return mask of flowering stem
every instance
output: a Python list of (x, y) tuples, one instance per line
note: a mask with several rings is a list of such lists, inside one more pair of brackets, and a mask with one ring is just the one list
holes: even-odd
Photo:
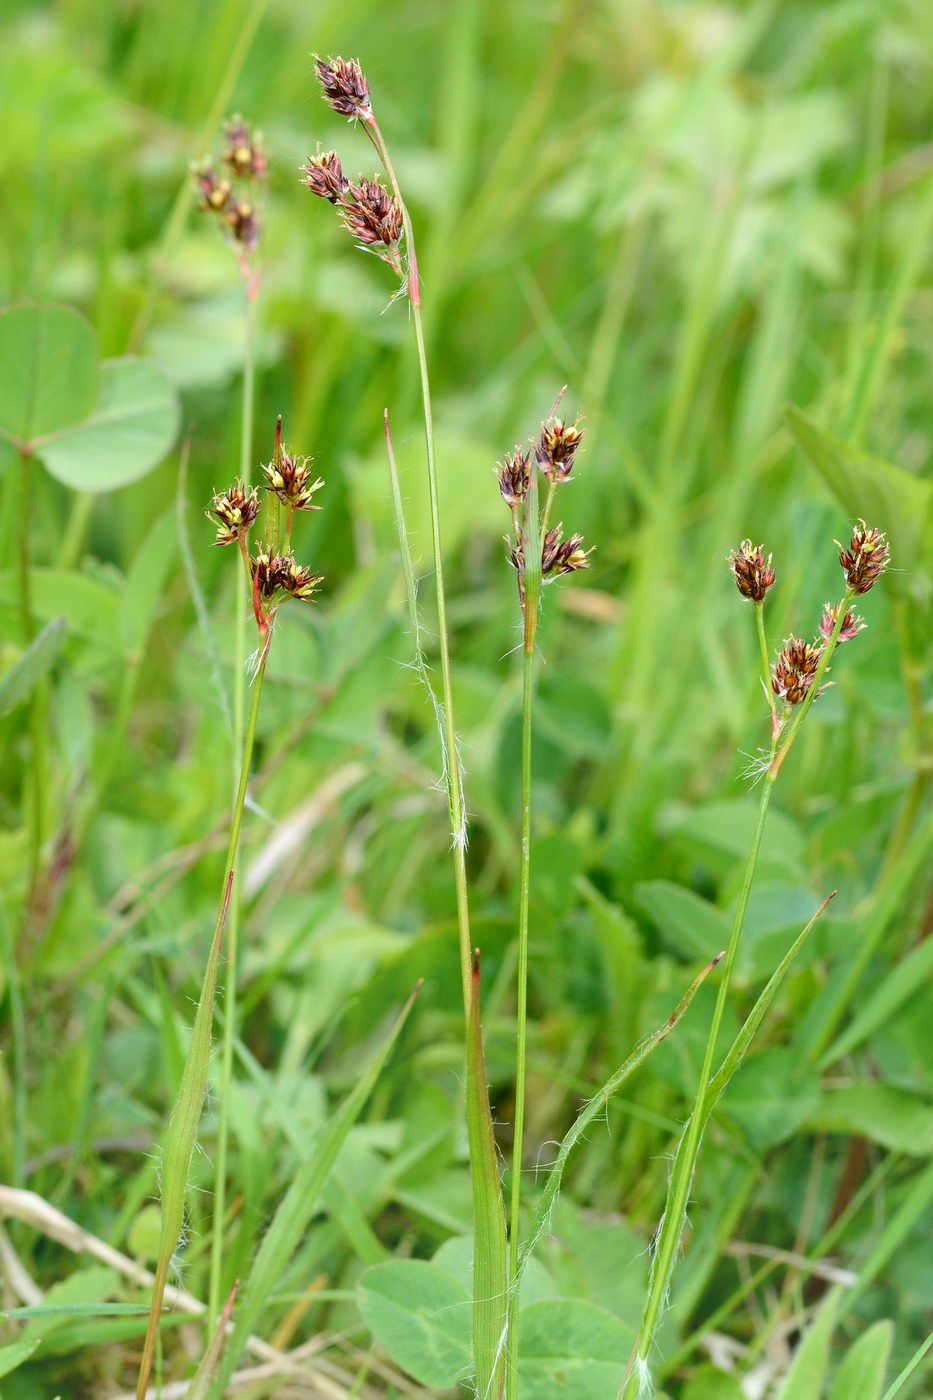
[[(207, 1322), (212, 1324), (219, 1314), (226, 1291), (222, 1280), (224, 1240), (223, 1224), (226, 1208), (226, 1188), (229, 1135), (229, 1103), (236, 1029), (236, 1007), (240, 906), (240, 878), (236, 872), (232, 882), (226, 928), (227, 973), (224, 994), (224, 1020), (222, 1037), (217, 1150), (215, 1172)], [(234, 639), (232, 748), (234, 796), (238, 793), (239, 761), (244, 745), (246, 627), (248, 612), (247, 594), (237, 579), (235, 590), (235, 635)], [(241, 481), (247, 484), (252, 458), (254, 391), (254, 352), (255, 297), (246, 289), (244, 322), (244, 345), (239, 472)], [(239, 541), (248, 579), (252, 574), (244, 536)], [(263, 666), (255, 684), (260, 685)]]
[[(29, 852), (26, 903), (27, 921), (31, 919), (34, 897), (37, 893), (46, 827), (46, 785), (47, 769), (46, 732), (47, 686), (43, 677), (36, 685), (29, 708), (31, 739), (29, 782), (32, 790), (29, 805)], [(27, 646), (37, 634), (32, 602), (30, 546), (31, 506), (30, 483), (30, 455), (24, 450), (20, 453), (21, 471), (21, 494), (19, 516), (19, 567), (20, 613), (23, 641)]]
[(771, 684), (770, 657), (766, 636), (764, 621), (764, 601), (753, 600), (753, 604), (762, 664), (764, 685), (770, 709), (772, 724), (772, 735), (778, 734), (780, 727), (780, 723), (777, 712), (774, 694)]
[(462, 990), (466, 1022), (469, 1027), (473, 990), (473, 966), (465, 859), (466, 823), (459, 764), (459, 752), (454, 712), (440, 527), (436, 457), (431, 396), (420, 297), (417, 257), (411, 220), (382, 133), (374, 116), (370, 114), (364, 118), (364, 125), (385, 169), (402, 213), (408, 262), (406, 277), (415, 335), (421, 387), (427, 462), (439, 644), (446, 758), (446, 786), (449, 815), (452, 829), (454, 873), (457, 909)]
[(777, 751), (772, 757), (770, 771), (775, 778), (794, 741), (802, 723), (819, 690), (820, 684), (836, 646), (849, 606), (855, 595), (852, 589), (847, 589), (837, 609), (834, 627), (824, 649), (812, 681), (802, 702), (797, 706), (791, 722)]
[(765, 774), (759, 809), (721, 975), (693, 1110), (677, 1153), (656, 1245), (648, 1294), (632, 1357), (638, 1364), (629, 1368), (620, 1393), (622, 1400), (633, 1400), (639, 1392), (640, 1381), (639, 1372), (647, 1366), (661, 1309), (666, 1297), (684, 1224), (690, 1189), (704, 1129), (713, 1105), (710, 1089), (715, 1052), (760, 850), (763, 831), (776, 776), (770, 770)]

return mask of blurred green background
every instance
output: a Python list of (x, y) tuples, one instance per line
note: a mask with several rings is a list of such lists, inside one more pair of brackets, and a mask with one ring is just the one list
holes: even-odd
[[(32, 563), (69, 571), (37, 586), (39, 620), (63, 614), (71, 626), (48, 692), (50, 866), (41, 927), (20, 939), (31, 743), (24, 705), (1, 719), (0, 861), (7, 931), (4, 1050), (0, 1071), (2, 1179), (37, 1192), (100, 1238), (144, 1260), (152, 1247), (153, 1148), (174, 1092), (212, 920), (230, 781), (229, 706), (235, 565), (199, 513), (238, 467), (244, 293), (233, 256), (189, 193), (188, 165), (219, 147), (219, 120), (238, 110), (263, 131), (271, 165), (262, 223), (254, 463), (269, 460), (276, 413), (294, 450), (314, 454), (324, 510), (296, 526), (296, 553), (326, 577), (319, 603), (285, 610), (270, 662), (246, 840), (242, 1042), (234, 1107), (229, 1279), (239, 1273), (296, 1160), (281, 1111), (307, 1136), (354, 1077), (369, 1038), (419, 975), (428, 980), (416, 1014), (282, 1290), (284, 1298), (326, 1275), (325, 1293), (287, 1333), (333, 1332), (339, 1364), (352, 1379), (367, 1344), (350, 1292), (362, 1268), (397, 1251), (423, 1258), (470, 1226), (460, 1107), (459, 992), (446, 826), (433, 721), (413, 672), (381, 429), (389, 406), (418, 567), (430, 569), (417, 376), (406, 309), (386, 268), (354, 251), (329, 209), (297, 184), (307, 155), (336, 146), (351, 177), (375, 168), (368, 142), (319, 100), (311, 53), (359, 57), (416, 223), (438, 431), (452, 631), (493, 1103), (508, 1147), (520, 691), (516, 594), (501, 539), (508, 524), (492, 472), (497, 457), (535, 432), (562, 384), (588, 431), (563, 518), (595, 547), (591, 571), (547, 592), (535, 753), (529, 1160), (545, 1159), (580, 1104), (724, 942), (756, 800), (741, 770), (768, 737), (752, 619), (727, 573), (727, 552), (748, 535), (775, 555), (769, 639), (811, 634), (841, 581), (834, 547), (861, 514), (889, 534), (896, 571), (863, 602), (869, 629), (844, 651), (781, 776), (738, 972), (735, 1019), (821, 898), (838, 888), (709, 1135), (662, 1356), (670, 1397), (733, 1400), (692, 1335), (713, 1313), (739, 1370), (777, 1384), (802, 1316), (827, 1285), (798, 1259), (749, 1284), (770, 1249), (833, 1261), (854, 1275), (838, 1345), (881, 1317), (895, 1321), (892, 1375), (924, 1337), (933, 1303), (933, 1038), (929, 971), (930, 731), (923, 700), (929, 568), (917, 507), (930, 450), (933, 11), (919, 0), (672, 4), (656, 0), (395, 0), (10, 3), (0, 42), (0, 299), (60, 300), (84, 312), (104, 357), (145, 354), (177, 385), (190, 460), (180, 479), (178, 448), (139, 483), (85, 502), (36, 467), (30, 475)], [(697, 1077), (710, 991), (574, 1158), (552, 1241), (540, 1250), (553, 1292), (578, 1292), (633, 1324), (666, 1181), (665, 1162)], [(131, 1385), (139, 1327), (65, 1322), (3, 1387), (5, 1398), (117, 1394)], [(103, 1268), (14, 1223), (12, 1245), (39, 1288), (71, 1300), (136, 1296)], [(11, 667), (24, 645), (13, 579), (21, 507), (15, 463), (4, 457), (0, 661)], [(186, 1286), (203, 1292), (210, 1220), (208, 1193), (192, 1193)], [(802, 452), (783, 412), (791, 401), (837, 441)], [(209, 1188), (214, 1124), (208, 1113), (194, 1175)], [(132, 649), (113, 621), (120, 607), (146, 613)], [(930, 1394), (919, 1371), (902, 1394)], [(421, 603), (435, 636), (429, 580)]]

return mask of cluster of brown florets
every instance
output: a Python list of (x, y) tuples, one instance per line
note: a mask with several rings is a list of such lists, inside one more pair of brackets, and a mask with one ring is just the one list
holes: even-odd
[(261, 639), (268, 640), (271, 625), (277, 605), (289, 599), (309, 599), (316, 591), (323, 579), (296, 561), (289, 544), (294, 513), (319, 508), (311, 498), (323, 484), (320, 478), (312, 480), (308, 459), (291, 454), (282, 446), (280, 417), (276, 426), (275, 447), (272, 462), (262, 467), (266, 488), (287, 510), (284, 538), (280, 539), (279, 506), (273, 503), (266, 541), (253, 556), (249, 549), (249, 535), (259, 513), (259, 491), (238, 482), (228, 490), (214, 496), (206, 514), (217, 523), (216, 546), (238, 545), (249, 576), (254, 611)]
[[(826, 672), (824, 657), (828, 647), (853, 640), (865, 626), (864, 621), (848, 607), (852, 597), (868, 592), (887, 567), (890, 553), (884, 534), (860, 521), (853, 531), (848, 549), (836, 542), (846, 582), (846, 595), (840, 603), (825, 603), (816, 638), (811, 643), (792, 635), (786, 639), (770, 674), (770, 687), (775, 697), (791, 707), (801, 704), (810, 692), (818, 674)], [(776, 578), (770, 555), (765, 558), (762, 548), (746, 539), (729, 557), (729, 564), (740, 593), (760, 608)]]
[(301, 182), (315, 194), (327, 200), (337, 208), (344, 226), (360, 247), (375, 253), (401, 277), (402, 269), (400, 245), (404, 227), (403, 215), (399, 202), (377, 177), (366, 179), (361, 176), (357, 183), (351, 183), (344, 174), (338, 155), (331, 151), (310, 158), (302, 168), (304, 177)]
[[(227, 235), (239, 247), (251, 253), (257, 246), (259, 239), (256, 186), (266, 177), (268, 164), (259, 133), (254, 133), (240, 115), (236, 115), (224, 124), (224, 141), (223, 162), (227, 173), (219, 175), (211, 159), (207, 158), (193, 167), (193, 176), (202, 211), (214, 215)], [(246, 188), (241, 187), (244, 181), (250, 182)]]
[[(312, 193), (336, 206), (344, 226), (361, 249), (375, 253), (401, 277), (403, 273), (401, 242), (404, 231), (404, 214), (399, 198), (382, 183), (378, 176), (368, 179), (360, 176), (354, 184), (345, 175), (338, 155), (333, 151), (319, 152), (302, 166), (302, 182)], [(316, 58), (316, 70), (325, 98), (333, 110), (354, 120), (362, 120), (376, 143), (376, 130), (367, 81), (357, 62), (340, 58), (325, 60)]]
[(500, 494), (512, 513), (514, 537), (507, 537), (508, 557), (518, 576), (519, 595), (524, 607), (528, 540), (527, 500), (532, 481), (533, 464), (537, 464), (548, 483), (539, 523), (542, 579), (547, 583), (563, 575), (589, 567), (588, 555), (593, 551), (583, 549), (583, 537), (575, 533), (564, 539), (562, 524), (547, 527), (555, 489), (569, 478), (584, 432), (578, 420), (570, 424), (552, 414), (543, 424), (539, 435), (529, 453), (518, 446), (503, 458), (496, 468)]

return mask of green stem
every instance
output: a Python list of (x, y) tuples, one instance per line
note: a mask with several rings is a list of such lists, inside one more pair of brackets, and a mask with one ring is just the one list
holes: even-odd
[(822, 680), (834, 651), (850, 604), (855, 594), (848, 587), (838, 607), (834, 628), (827, 642), (810, 686), (803, 700), (796, 708), (789, 726), (771, 762), (771, 775), (776, 777), (794, 741), (803, 721), (818, 693)]
[(778, 720), (775, 699), (771, 684), (770, 658), (764, 622), (764, 603), (757, 601), (753, 603), (762, 664), (763, 679), (772, 719), (772, 733), (778, 729)]
[[(762, 836), (776, 776), (769, 772), (764, 777), (760, 805), (723, 967), (712, 1020), (707, 1040), (694, 1108), (678, 1150), (653, 1263), (649, 1291), (633, 1354), (641, 1367), (647, 1364), (659, 1316), (667, 1291), (683, 1228), (690, 1190), (703, 1132), (712, 1107), (710, 1089), (716, 1048), (760, 850)], [(621, 1393), (625, 1400), (634, 1400), (639, 1388), (639, 1370), (638, 1366), (629, 1372)]]
[(363, 123), (385, 169), (402, 213), (408, 264), (406, 278), (415, 336), (421, 387), (426, 448), (439, 645), (446, 756), (445, 773), (448, 806), (452, 832), (462, 991), (466, 1021), (469, 1027), (473, 989), (472, 954), (465, 856), (466, 844), (466, 822), (459, 763), (459, 753), (453, 703), (445, 586), (444, 582), (433, 415), (421, 305), (416, 249), (411, 221), (382, 133), (374, 117), (370, 117)]
[[(28, 875), (26, 909), (31, 910), (40, 877), (43, 845), (46, 831), (46, 793), (47, 759), (46, 734), (47, 686), (44, 678), (35, 688), (29, 707), (31, 742), (31, 759), (28, 777), (29, 797)], [(24, 450), (20, 457), (19, 562), (20, 613), (23, 642), (27, 645), (34, 639), (37, 630), (32, 601), (30, 546), (31, 519), (30, 455)]]
[[(217, 1141), (207, 1320), (209, 1329), (219, 1315), (226, 1295), (223, 1280), (224, 1228), (229, 1132), (229, 1104), (236, 1032), (236, 1008), (240, 905), (240, 877), (235, 872), (231, 889), (227, 923), (227, 969), (224, 993), (224, 1020), (222, 1036), (219, 1095), (218, 1137)], [(237, 569), (235, 573), (235, 623), (233, 681), (232, 752), (234, 792), (238, 791), (238, 755), (242, 753), (244, 740), (246, 627), (250, 601), (240, 582)], [(252, 462), (254, 392), (254, 345), (255, 301), (247, 289), (244, 325), (244, 347), (239, 475), (244, 484), (248, 481)], [(259, 675), (264, 672), (264, 660)]]
[(525, 1107), (530, 879), (532, 722), (534, 691), (534, 640), (536, 613), (526, 608), (525, 639), (523, 667), (521, 766), (521, 826), (517, 978), (515, 1103), (510, 1206), (508, 1275), (509, 1285), (507, 1333), (513, 1363), (507, 1368), (507, 1400), (516, 1400), (518, 1383), (517, 1355), (518, 1339), (520, 1211)]

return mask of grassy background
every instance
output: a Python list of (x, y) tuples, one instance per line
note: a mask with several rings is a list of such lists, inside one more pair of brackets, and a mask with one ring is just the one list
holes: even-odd
[[(388, 271), (350, 249), (329, 211), (297, 186), (297, 167), (318, 144), (371, 174), (368, 144), (321, 104), (311, 80), (311, 51), (351, 53), (362, 60), (417, 223), (440, 445), (453, 633), (493, 1102), (509, 1142), (520, 637), (493, 462), (534, 430), (562, 382), (589, 431), (565, 520), (596, 546), (591, 573), (549, 593), (542, 629), (532, 927), (529, 1161), (545, 1160), (578, 1104), (673, 1003), (699, 963), (720, 947), (755, 803), (740, 769), (766, 737), (752, 620), (729, 579), (724, 556), (745, 535), (763, 539), (778, 568), (769, 635), (811, 631), (840, 582), (832, 541), (853, 523), (794, 445), (781, 406), (793, 400), (831, 431), (919, 475), (930, 454), (929, 90), (933, 21), (922, 3), (676, 4), (603, 0), (290, 3), (9, 5), (0, 49), (1, 295), (63, 299), (87, 313), (105, 356), (140, 351), (164, 363), (182, 392), (191, 461), (181, 489), (177, 453), (136, 486), (96, 499), (83, 539), (81, 502), (35, 473), (32, 549), (38, 565), (58, 564), (69, 523), (92, 607), (70, 583), (48, 605), (74, 623), (51, 687), (49, 801), (59, 827), (82, 835), (60, 862), (47, 925), (6, 964), (0, 1169), (121, 1250), (151, 1258), (156, 1141), (177, 1082), (213, 913), (230, 781), (228, 705), (235, 568), (198, 512), (238, 463), (242, 293), (230, 252), (188, 205), (186, 167), (212, 147), (219, 117), (239, 109), (263, 129), (272, 160), (263, 242), (255, 460), (268, 460), (275, 414), (328, 483), (298, 551), (327, 577), (322, 602), (285, 618), (271, 658), (246, 840), (242, 1035), (236, 1070), (228, 1278), (241, 1274), (263, 1223), (326, 1110), (354, 1079), (373, 1034), (420, 974), (428, 986), (363, 1123), (350, 1135), (322, 1217), (299, 1249), (282, 1296), (325, 1278), (322, 1297), (293, 1316), (283, 1300), (267, 1323), (280, 1340), (351, 1329), (332, 1351), (347, 1388), (366, 1342), (350, 1291), (363, 1266), (397, 1252), (423, 1257), (468, 1227), (453, 899), (434, 729), (412, 673), (380, 425), (389, 404), (417, 555), (427, 569), (428, 531), (414, 362)], [(834, 1054), (833, 1041), (929, 929), (923, 714), (911, 692), (923, 647), (917, 618), (885, 584), (864, 601), (869, 630), (844, 654), (781, 778), (736, 988), (736, 1017), (820, 898), (840, 889), (709, 1136), (691, 1215), (697, 1237), (679, 1274), (666, 1351), (727, 1301), (716, 1327), (735, 1340), (743, 1371), (764, 1360), (779, 1375), (800, 1314), (823, 1286), (787, 1263), (734, 1297), (767, 1246), (811, 1256), (836, 1220), (832, 1259), (861, 1278), (838, 1339), (883, 1316), (895, 1320), (894, 1367), (922, 1340), (933, 1301), (929, 1233), (933, 1220), (933, 1003), (928, 981)], [(711, 993), (636, 1079), (575, 1159), (545, 1262), (556, 1282), (633, 1320), (674, 1134), (695, 1081)], [(139, 1324), (64, 1322), (2, 1390), (9, 1398), (116, 1393), (130, 1384)], [(0, 862), (10, 949), (23, 892), (28, 731), (23, 708), (1, 721)], [(154, 623), (141, 658), (125, 656), (108, 620), (146, 535), (166, 513), (177, 519)], [(131, 1297), (113, 1276), (22, 1225), (8, 1227), (12, 1246), (40, 1288), (65, 1301)], [(193, 1191), (185, 1284), (203, 1293), (209, 1242), (209, 1195)], [(702, 1396), (704, 1348), (688, 1348), (665, 1381), (670, 1396)], [(16, 558), (16, 480), (4, 472), (3, 560)], [(212, 623), (199, 626), (180, 550), (188, 538)], [(6, 668), (21, 648), (8, 586), (0, 653)], [(194, 1176), (209, 1188), (214, 1124), (208, 1113)], [(850, 992), (844, 982), (867, 939), (872, 957)], [(909, 590), (923, 566), (892, 548)], [(109, 780), (102, 758), (116, 726), (122, 745)]]

